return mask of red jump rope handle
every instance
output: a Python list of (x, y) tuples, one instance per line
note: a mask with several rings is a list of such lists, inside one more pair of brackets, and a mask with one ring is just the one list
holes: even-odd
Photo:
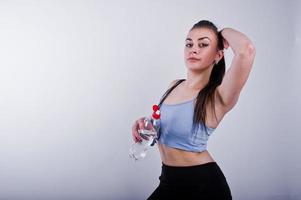
[(160, 117), (160, 113), (159, 106), (155, 104), (154, 106), (153, 104), (153, 112), (152, 117), (155, 119), (159, 119)]

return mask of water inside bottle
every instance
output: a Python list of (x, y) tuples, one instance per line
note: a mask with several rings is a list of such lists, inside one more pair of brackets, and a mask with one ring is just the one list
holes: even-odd
[(155, 144), (155, 141), (157, 137), (157, 133), (152, 123), (153, 121), (149, 118), (145, 118), (144, 121), (144, 127), (143, 129), (139, 129), (138, 132), (140, 135), (142, 139), (142, 141), (133, 144), (130, 149), (129, 152), (130, 157), (135, 159), (135, 161), (143, 159), (146, 155), (147, 149)]
[(135, 159), (135, 161), (143, 159), (146, 155), (147, 150), (151, 145), (154, 141), (156, 137), (156, 133), (155, 131), (147, 130), (143, 129), (145, 130), (138, 130), (138, 131), (142, 138), (148, 138), (146, 139), (142, 139), (142, 141), (140, 142), (134, 143), (130, 149), (129, 154), (130, 157)]

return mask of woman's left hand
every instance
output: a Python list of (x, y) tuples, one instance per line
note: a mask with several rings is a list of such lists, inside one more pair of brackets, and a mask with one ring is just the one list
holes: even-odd
[(223, 37), (223, 41), (224, 49), (228, 49), (229, 45), (228, 41), (224, 38)]
[(220, 33), (223, 39), (223, 43), (224, 49), (228, 49), (229, 45), (228, 41), (226, 40), (222, 33), (224, 29), (227, 29), (225, 28), (221, 30)]

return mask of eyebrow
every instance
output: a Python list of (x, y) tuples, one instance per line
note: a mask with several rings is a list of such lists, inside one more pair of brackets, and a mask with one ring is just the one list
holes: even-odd
[[(212, 40), (208, 37), (200, 37), (202, 38), (198, 38), (198, 40), (201, 40), (206, 38), (210, 40), (210, 41)], [(193, 40), (190, 38), (186, 38), (185, 42), (186, 41), (188, 40), (191, 41)]]

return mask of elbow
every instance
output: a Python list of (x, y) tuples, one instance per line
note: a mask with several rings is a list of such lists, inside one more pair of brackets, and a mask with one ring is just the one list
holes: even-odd
[(246, 44), (239, 50), (234, 53), (236, 54), (244, 57), (248, 56), (246, 57), (254, 57), (256, 53), (256, 51), (255, 47), (252, 43), (248, 43)]
[(247, 54), (250, 55), (255, 55), (256, 54), (256, 50), (254, 45), (251, 43), (249, 43), (246, 48)]

